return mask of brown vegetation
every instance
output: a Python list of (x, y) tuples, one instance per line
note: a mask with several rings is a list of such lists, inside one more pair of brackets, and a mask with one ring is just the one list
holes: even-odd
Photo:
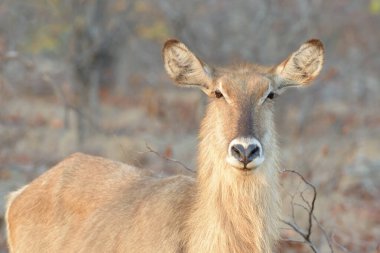
[[(377, 31), (380, 20), (378, 0), (360, 1), (282, 1), (278, 0), (238, 1), (199, 1), (141, 0), (137, 1), (111, 0), (104, 13), (105, 36), (102, 45), (112, 51), (101, 73), (98, 112), (95, 118), (79, 111), (72, 64), (73, 28), (77, 25), (88, 25), (92, 27), (95, 0), (83, 1), (70, 1), (18, 0), (5, 0), (0, 5), (0, 195), (4, 196), (32, 180), (65, 157), (79, 150), (95, 155), (99, 155), (150, 169), (161, 175), (192, 174), (171, 160), (179, 161), (191, 170), (195, 169), (196, 133), (205, 103), (204, 97), (196, 91), (169, 88), (169, 79), (162, 74), (160, 46), (166, 37), (179, 37), (211, 62), (224, 65), (244, 59), (265, 64), (281, 60), (301, 40), (318, 37), (324, 42), (328, 57), (321, 75), (316, 84), (305, 90), (291, 91), (277, 99), (275, 111), (282, 157), (281, 168), (298, 171), (315, 186), (318, 193), (314, 213), (330, 238), (335, 252), (376, 252), (380, 238), (379, 174), (380, 122), (378, 113), (380, 88), (379, 53), (380, 35)], [(307, 188), (297, 176), (284, 173), (280, 178), (284, 212), (292, 220), (291, 202), (304, 205), (299, 193)], [(310, 252), (310, 248), (294, 230), (284, 225), (281, 228), (281, 241), (279, 252)], [(76, 118), (77, 113), (84, 116), (92, 131), (79, 148)], [(313, 222), (311, 239), (320, 252), (329, 252), (328, 244), (317, 224)], [(298, 226), (307, 232), (308, 214), (302, 206), (294, 205), (294, 216)], [(7, 252), (4, 225), (4, 197), (0, 201), (0, 252)], [(146, 148), (146, 142), (153, 151), (164, 155), (166, 159), (158, 159), (154, 153)], [(304, 197), (311, 201), (311, 189), (304, 191)], [(79, 3), (87, 7), (71, 11)], [(96, 44), (87, 52), (96, 52)]]

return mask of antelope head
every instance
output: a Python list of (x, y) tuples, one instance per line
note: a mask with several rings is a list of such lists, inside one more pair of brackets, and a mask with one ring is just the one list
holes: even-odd
[(296, 51), (280, 64), (272, 67), (266, 67), (248, 64), (240, 65), (229, 68), (219, 68), (211, 67), (203, 62), (182, 43), (176, 40), (168, 40), (165, 44), (163, 50), (163, 56), (166, 71), (176, 84), (182, 86), (194, 86), (200, 88), (210, 99), (205, 119), (202, 124), (201, 138), (207, 138), (212, 148), (218, 151), (218, 157), (223, 158), (226, 163), (238, 171), (253, 171), (262, 166), (268, 160), (272, 162), (276, 155), (276, 143), (273, 122), (273, 110), (275, 98), (288, 88), (306, 86), (318, 76), (323, 64), (323, 44), (318, 40), (314, 39), (306, 42)]

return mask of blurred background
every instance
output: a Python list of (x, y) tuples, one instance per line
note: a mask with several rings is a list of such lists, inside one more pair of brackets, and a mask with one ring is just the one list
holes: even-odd
[[(153, 170), (162, 175), (189, 173), (179, 164), (164, 158), (176, 159), (194, 170), (198, 126), (207, 101), (200, 91), (174, 87), (164, 71), (160, 50), (166, 38), (179, 38), (208, 64), (221, 66), (243, 61), (267, 65), (278, 64), (309, 38), (320, 38), (325, 46), (325, 65), (320, 77), (307, 89), (290, 90), (277, 99), (276, 118), (282, 158), (281, 168), (300, 171), (316, 188), (318, 193), (315, 214), (323, 230), (313, 225), (312, 241), (321, 252), (330, 252), (329, 241), (335, 252), (380, 252), (380, 0), (347, 1), (299, 0), (203, 0), (187, 1), (165, 0), (0, 0), (0, 252), (7, 252), (3, 219), (6, 194), (32, 180), (72, 152), (79, 151), (111, 158)], [(284, 214), (290, 215), (292, 196), (304, 189), (298, 178), (281, 173)], [(278, 252), (311, 252), (306, 244), (282, 240)], [(300, 227), (305, 226), (308, 214), (301, 208), (296, 208), (294, 216)], [(281, 232), (284, 238), (299, 239), (298, 235), (284, 226)], [(161, 157), (153, 153), (150, 149), (160, 153)]]

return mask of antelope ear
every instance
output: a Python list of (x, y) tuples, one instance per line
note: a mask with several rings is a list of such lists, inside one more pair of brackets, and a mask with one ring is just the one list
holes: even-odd
[(292, 54), (284, 61), (280, 64), (274, 68), (274, 74), (275, 76), (277, 89), (280, 90), (287, 87), (294, 86), (305, 86), (311, 83), (318, 75), (321, 71), (324, 59), (324, 50), (323, 45), (321, 41), (316, 39), (312, 39), (302, 44), (298, 50)]
[(213, 70), (204, 63), (191, 52), (184, 44), (177, 40), (172, 39), (165, 42), (162, 52), (165, 69), (169, 76), (174, 80), (177, 85), (184, 86), (197, 86), (201, 88), (205, 93), (210, 94), (211, 92), (211, 86), (212, 82)]

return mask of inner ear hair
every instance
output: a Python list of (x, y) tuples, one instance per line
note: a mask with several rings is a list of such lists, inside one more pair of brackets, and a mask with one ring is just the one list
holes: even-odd
[(196, 86), (200, 88), (207, 93), (210, 89), (210, 87), (212, 80), (212, 69), (204, 63), (195, 55), (181, 42), (177, 40), (172, 39), (167, 41), (164, 46), (163, 50), (163, 54), (164, 64), (166, 70), (170, 77), (174, 80), (177, 85), (186, 86)]
[(302, 85), (306, 85), (315, 79), (320, 72), (322, 68), (324, 57), (324, 50), (322, 42), (316, 39), (312, 39), (302, 44), (298, 50), (292, 54), (284, 61), (276, 67), (274, 72), (282, 81), (280, 86), (288, 87), (293, 86)]

